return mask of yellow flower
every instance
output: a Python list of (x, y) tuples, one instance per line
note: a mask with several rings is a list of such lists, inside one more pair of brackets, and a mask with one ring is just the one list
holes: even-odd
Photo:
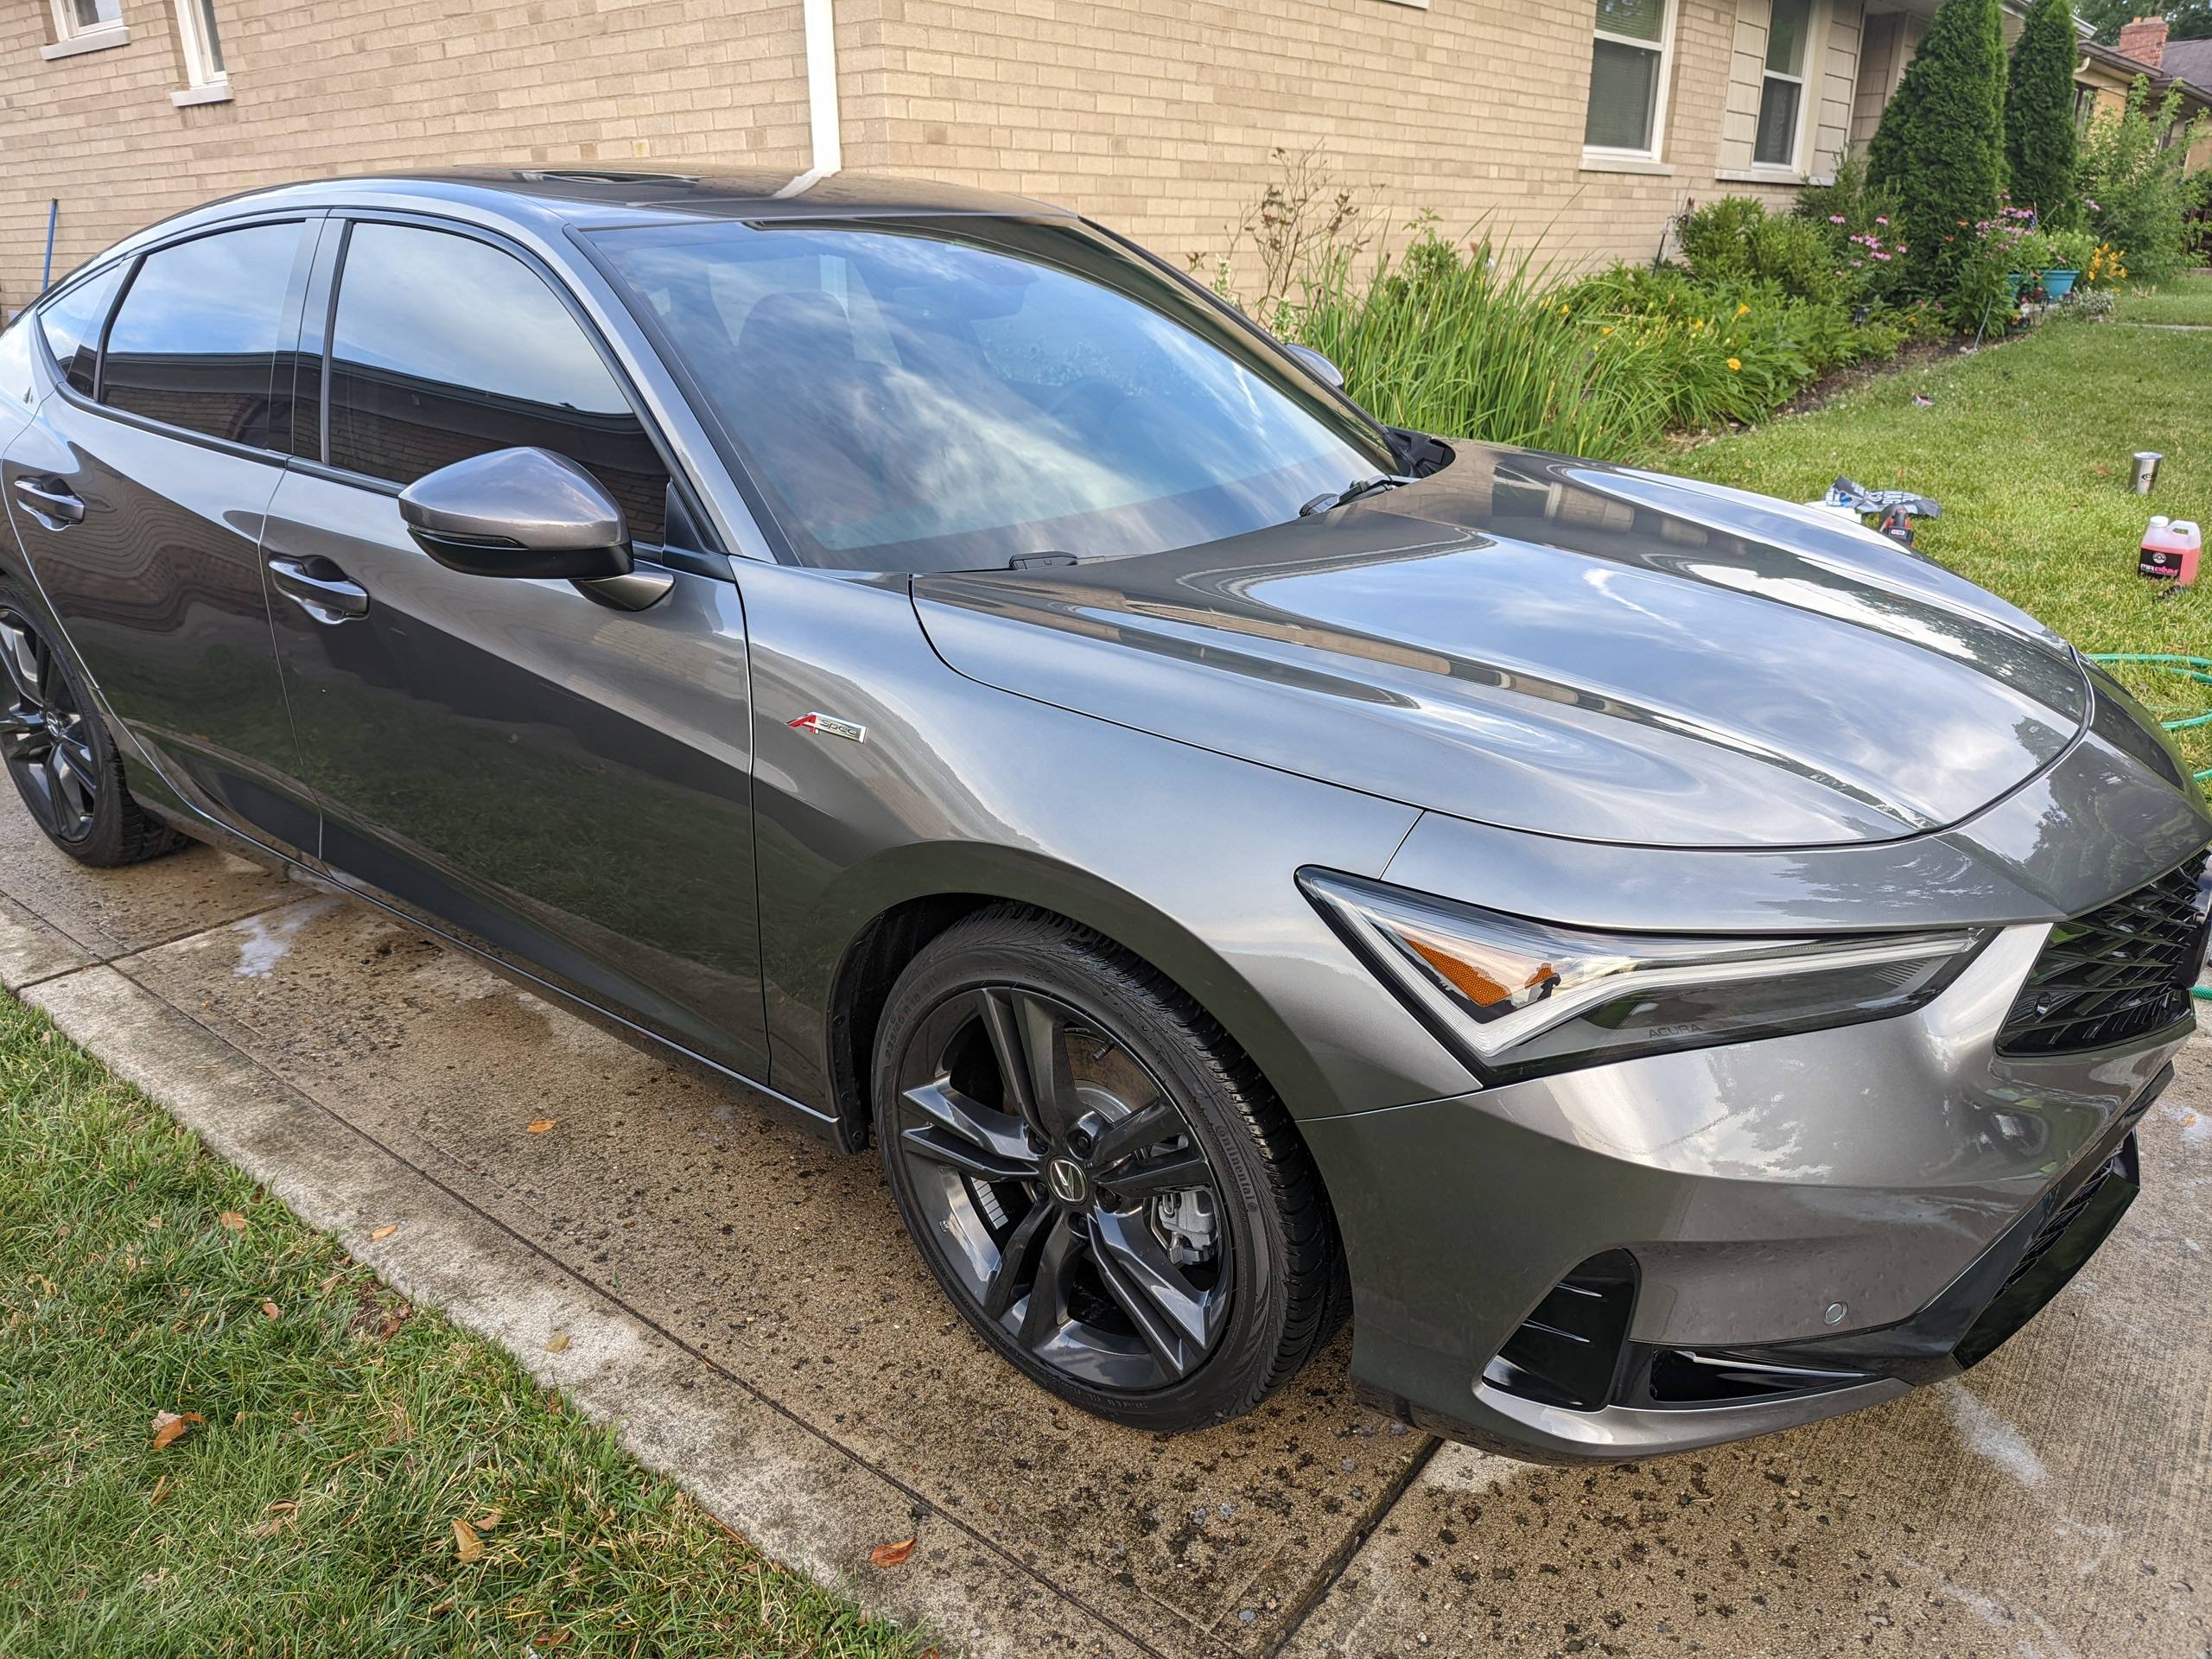
[(1605, 326), (1601, 327), (1601, 335), (1611, 335), (1614, 331), (1612, 326)]
[(1741, 367), (1740, 360), (1732, 356), (1727, 361), (1727, 367), (1732, 372), (1739, 372)]
[(1705, 325), (1704, 319), (1694, 319), (1691, 325), (1693, 331), (1700, 330)]
[(1559, 315), (1563, 318), (1570, 315), (1570, 308), (1568, 305), (1563, 303), (1559, 308)]
[(1739, 317), (1747, 314), (1751, 308), (1747, 303), (1738, 303), (1735, 315)]

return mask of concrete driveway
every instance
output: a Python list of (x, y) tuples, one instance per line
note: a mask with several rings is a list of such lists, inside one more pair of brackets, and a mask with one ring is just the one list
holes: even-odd
[[(287, 882), (205, 848), (123, 873), (80, 871), (41, 842), (10, 794), (0, 806), (0, 978), (404, 1289), (495, 1337), (772, 1554), (842, 1582), (870, 1606), (929, 1624), (956, 1650), (1189, 1656), (1605, 1653), (2207, 1656), (2212, 1647), (2212, 1039), (2199, 1036), (2143, 1133), (2145, 1194), (2082, 1279), (1971, 1378), (1844, 1421), (1693, 1457), (1594, 1470), (1537, 1469), (1480, 1455), (1387, 1425), (1348, 1402), (1344, 1341), (1266, 1410), (1224, 1429), (1172, 1440), (1115, 1429), (1067, 1411), (988, 1355), (951, 1314), (907, 1244), (873, 1159), (845, 1159), (588, 1026), (369, 907)], [(922, 1543), (903, 1567), (870, 1568), (870, 1546), (918, 1532)]]

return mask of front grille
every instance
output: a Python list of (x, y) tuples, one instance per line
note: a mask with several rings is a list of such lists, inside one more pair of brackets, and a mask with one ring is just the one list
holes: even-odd
[(2024, 1277), (2068, 1231), (2107, 1179), (2116, 1175), (2133, 1180), (2134, 1145), (2132, 1135), (2127, 1142), (2076, 1188), (2039, 1229), (2005, 1281), (2002, 1289), (2008, 1289)]
[(2179, 1023), (2190, 1011), (2190, 989), (2202, 972), (2206, 946), (2206, 856), (2202, 856), (2094, 912), (2056, 926), (1999, 1031), (1998, 1051), (2007, 1055), (2043, 1054), (2093, 1049), (2126, 1040)]

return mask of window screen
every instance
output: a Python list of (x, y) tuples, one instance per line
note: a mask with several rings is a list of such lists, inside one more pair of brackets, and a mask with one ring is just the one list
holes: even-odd
[(100, 383), (100, 399), (111, 406), (187, 429), (258, 447), (276, 447), (271, 427), (289, 440), (289, 388), (281, 410), (272, 402), (274, 368), (301, 227), (296, 223), (260, 226), (198, 238), (146, 255), (111, 325)]
[(332, 337), (330, 388), (330, 464), (402, 485), (469, 456), (512, 447), (541, 447), (570, 458), (594, 474), (623, 508), (633, 538), (652, 543), (662, 540), (667, 475), (651, 440), (582, 327), (539, 276), (512, 256), (467, 237), (389, 224), (359, 223), (351, 232)]

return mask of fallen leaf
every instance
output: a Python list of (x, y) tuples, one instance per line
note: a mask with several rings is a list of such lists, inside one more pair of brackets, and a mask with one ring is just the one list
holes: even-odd
[(369, 1236), (371, 1242), (379, 1242), (394, 1235), (398, 1230), (397, 1224), (389, 1224), (372, 1230)]
[(457, 1558), (461, 1564), (473, 1563), (481, 1558), (485, 1550), (480, 1538), (467, 1521), (457, 1518), (451, 1523)]
[(266, 1508), (265, 1513), (275, 1514), (292, 1511), (296, 1510), (298, 1506), (296, 1501), (289, 1500), (281, 1500), (270, 1503)]
[(493, 1530), (499, 1525), (503, 1518), (503, 1511), (494, 1509), (488, 1511), (482, 1516), (471, 1521), (469, 1524), (480, 1533)]
[(894, 1567), (906, 1562), (912, 1554), (918, 1541), (918, 1537), (911, 1536), (906, 1540), (879, 1545), (871, 1551), (869, 1559), (873, 1566), (879, 1568)]
[(556, 1332), (544, 1344), (545, 1351), (556, 1353), (567, 1351), (570, 1345), (570, 1338), (567, 1332)]
[(152, 1446), (156, 1450), (165, 1449), (188, 1433), (191, 1426), (205, 1422), (204, 1416), (195, 1412), (178, 1414), (159, 1409), (154, 1417)]
[(281, 1309), (273, 1300), (264, 1300), (261, 1305), (261, 1310), (268, 1319), (274, 1319), (281, 1318)]
[(526, 1133), (532, 1135), (538, 1135), (550, 1131), (556, 1127), (556, 1120), (541, 1117), (532, 1121), (527, 1125)]
[(454, 1599), (449, 1598), (426, 1610), (426, 1617), (437, 1617), (451, 1611), (455, 1604)]
[(145, 1225), (149, 1230), (160, 1230), (164, 1225), (163, 1218), (157, 1216), (147, 1219)]
[(242, 1213), (233, 1211), (226, 1211), (219, 1214), (218, 1219), (220, 1225), (226, 1230), (242, 1233), (247, 1227), (247, 1219)]
[(555, 1649), (565, 1645), (571, 1639), (572, 1632), (565, 1629), (557, 1629), (551, 1631), (539, 1634), (531, 1639), (533, 1647), (541, 1649)]
[(158, 1478), (155, 1486), (149, 1494), (148, 1501), (149, 1507), (157, 1505), (162, 1502), (168, 1484), (169, 1477), (165, 1473)]

